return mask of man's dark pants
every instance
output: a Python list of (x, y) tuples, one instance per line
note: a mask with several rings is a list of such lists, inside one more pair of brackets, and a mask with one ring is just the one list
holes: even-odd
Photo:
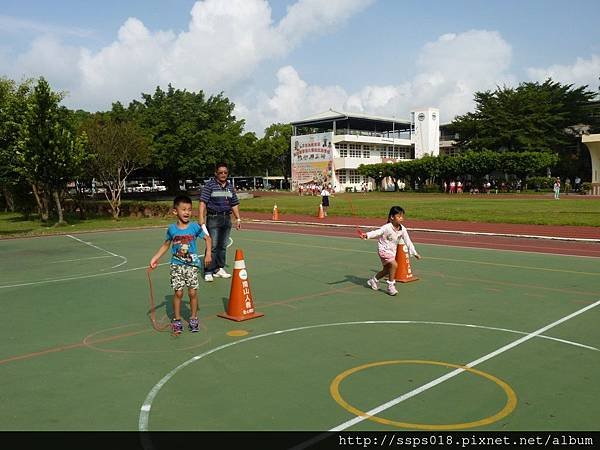
[(226, 249), (232, 226), (230, 215), (207, 215), (206, 227), (212, 240), (212, 263), (207, 267), (205, 267), (204, 274), (213, 274), (221, 268), (225, 268), (226, 258)]

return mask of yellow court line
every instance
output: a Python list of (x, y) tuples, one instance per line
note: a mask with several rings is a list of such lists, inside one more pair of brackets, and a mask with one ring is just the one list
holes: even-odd
[[(491, 424), (507, 416), (516, 408), (517, 402), (517, 398), (515, 392), (507, 383), (496, 377), (490, 374), (474, 368), (443, 362), (423, 360), (393, 360), (389, 361), (383, 361), (366, 364), (349, 369), (336, 376), (330, 385), (330, 393), (336, 402), (345, 409), (353, 414), (381, 424), (396, 426), (402, 428), (425, 430), (455, 430), (478, 427)], [(505, 393), (507, 397), (507, 401), (502, 409), (493, 415), (474, 421), (470, 422), (447, 424), (429, 424), (413, 423), (396, 421), (369, 414), (353, 406), (344, 400), (339, 391), (339, 386), (342, 381), (352, 374), (372, 367), (383, 366), (393, 364), (414, 364), (435, 365), (463, 370), (490, 380), (499, 386)]]

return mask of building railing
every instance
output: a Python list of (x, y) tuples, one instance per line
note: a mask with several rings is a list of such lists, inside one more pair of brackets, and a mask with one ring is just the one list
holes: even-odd
[(410, 139), (411, 135), (410, 131), (390, 131), (380, 132), (359, 130), (345, 129), (337, 129), (335, 135), (355, 135), (364, 136), (385, 138), (406, 139)]

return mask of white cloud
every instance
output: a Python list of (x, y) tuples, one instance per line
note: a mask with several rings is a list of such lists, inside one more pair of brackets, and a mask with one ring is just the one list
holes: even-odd
[(578, 57), (572, 65), (553, 65), (547, 68), (527, 68), (527, 74), (532, 80), (539, 81), (544, 81), (549, 78), (565, 84), (572, 84), (576, 87), (588, 85), (589, 90), (596, 91), (598, 87), (598, 77), (600, 73), (600, 55), (593, 55), (588, 59)]
[(233, 90), (250, 77), (263, 61), (287, 54), (304, 39), (310, 36), (326, 32), (368, 5), (373, 0), (329, 0), (325, 2), (310, 0), (299, 0), (289, 8), (288, 13), (277, 25), (272, 22), (270, 4), (265, 0), (203, 0), (195, 3), (191, 11), (189, 27), (178, 35), (172, 31), (151, 31), (137, 18), (128, 18), (119, 30), (117, 39), (97, 52), (71, 48), (46, 35), (39, 38), (25, 54), (18, 56), (14, 64), (1, 62), (0, 71), (19, 79), (24, 75), (43, 73), (53, 85), (71, 92), (64, 104), (93, 110), (109, 108), (111, 103), (118, 100), (125, 103), (139, 97), (141, 92), (153, 92), (157, 85), (164, 87), (170, 82), (177, 88), (197, 91), (201, 89), (208, 93)]
[(510, 45), (496, 32), (474, 30), (457, 34), (445, 34), (435, 41), (424, 45), (417, 62), (418, 73), (412, 80), (400, 82), (396, 85), (375, 86), (369, 85), (354, 93), (347, 93), (341, 86), (309, 86), (290, 65), (280, 69), (277, 75), (279, 85), (271, 97), (258, 95), (254, 109), (248, 106), (249, 101), (245, 99), (243, 109), (248, 119), (248, 127), (259, 132), (271, 123), (297, 120), (331, 108), (341, 110), (391, 116), (408, 120), (411, 109), (430, 106), (439, 107), (442, 120), (449, 121), (457, 115), (473, 109), (473, 96), (476, 91), (495, 89), (497, 85), (515, 85), (515, 79), (509, 72), (512, 54)]

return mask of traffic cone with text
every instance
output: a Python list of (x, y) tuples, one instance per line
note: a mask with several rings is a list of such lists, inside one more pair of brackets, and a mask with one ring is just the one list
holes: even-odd
[(324, 215), (323, 205), (321, 204), (319, 204), (319, 210), (318, 208), (317, 218), (320, 219), (324, 219), (325, 216)]
[(279, 214), (278, 209), (276, 203), (273, 208), (272, 220), (279, 220)]
[(229, 299), (228, 303), (227, 312), (217, 315), (220, 317), (236, 321), (242, 321), (263, 316), (264, 314), (255, 311), (254, 303), (250, 288), (248, 273), (246, 269), (243, 253), (241, 249), (237, 249), (236, 252)]
[(410, 257), (407, 245), (401, 240), (397, 247), (396, 256), (397, 268), (395, 274), (395, 280), (404, 283), (413, 281), (417, 281), (419, 278), (414, 276), (411, 268), (410, 261)]

